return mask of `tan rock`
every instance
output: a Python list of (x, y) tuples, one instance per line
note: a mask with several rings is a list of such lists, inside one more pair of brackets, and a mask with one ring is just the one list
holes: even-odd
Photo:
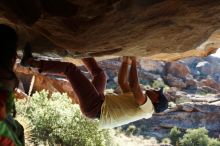
[(165, 82), (168, 86), (173, 87), (175, 87), (179, 89), (183, 89), (187, 87), (186, 83), (181, 79), (174, 76), (170, 74), (169, 74), (165, 77), (164, 78)]
[(44, 89), (49, 91), (49, 93), (56, 92), (67, 93), (69, 97), (74, 101), (72, 102), (78, 103), (78, 100), (72, 88), (70, 83), (66, 80), (65, 79), (61, 80), (56, 79), (51, 77), (40, 74), (38, 72), (28, 69), (30, 68), (23, 67), (19, 65), (17, 65), (16, 70), (16, 72), (19, 78), (23, 83), (28, 85), (25, 85), (29, 87), (27, 92), (29, 92), (29, 89), (31, 85), (31, 79), (33, 78), (27, 78), (27, 76), (35, 76), (35, 78), (33, 82), (33, 88), (32, 93), (34, 93), (36, 91), (40, 91)]
[(207, 86), (215, 89), (219, 91), (220, 91), (220, 84), (215, 81), (216, 80), (210, 79), (205, 79), (201, 80), (202, 87), (203, 86)]
[(191, 72), (190, 74), (190, 70), (185, 64), (178, 62), (168, 62), (170, 63), (166, 63), (165, 68), (165, 72), (169, 74), (171, 74), (176, 77), (184, 79), (186, 79), (186, 77), (190, 76)]
[[(175, 0), (168, 0), (164, 1), (158, 0), (154, 1), (138, 0), (107, 0), (103, 1), (93, 0), (82, 1), (76, 0), (42, 0), (44, 1), (34, 0), (31, 1), (27, 0), (4, 0), (0, 2), (0, 11), (1, 23), (12, 23), (20, 35), (20, 48), (24, 45), (25, 41), (30, 41), (33, 46), (34, 51), (43, 54), (52, 55), (54, 58), (56, 55), (76, 57), (91, 56), (115, 55), (150, 56), (154, 59), (165, 60), (169, 61), (191, 56), (205, 56), (213, 52), (215, 49), (220, 47), (219, 40), (220, 16), (219, 18), (220, 6), (220, 1), (211, 1), (203, 0), (197, 1)], [(179, 54), (169, 54), (171, 53), (181, 53)], [(159, 54), (161, 53), (169, 53), (167, 54)]]

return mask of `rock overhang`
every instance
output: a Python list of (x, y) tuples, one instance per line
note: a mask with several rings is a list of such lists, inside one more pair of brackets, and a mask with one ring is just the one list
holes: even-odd
[(95, 0), (82, 1), (74, 0), (34, 0), (30, 2), (27, 0), (2, 0), (0, 3), (0, 22), (9, 24), (16, 28), (20, 38), (19, 49), (22, 49), (26, 42), (31, 42), (34, 52), (47, 55), (54, 57), (58, 56), (63, 57), (67, 56), (73, 58), (91, 56), (101, 56), (110, 55), (121, 56), (126, 55), (145, 56), (152, 56), (149, 58), (169, 61), (191, 56), (206, 56), (215, 51), (215, 49), (220, 47), (219, 40), (220, 16), (219, 18), (220, 6), (220, 1), (213, 0), (209, 1), (205, 0), (197, 1), (149, 0), (107, 0), (103, 1)]

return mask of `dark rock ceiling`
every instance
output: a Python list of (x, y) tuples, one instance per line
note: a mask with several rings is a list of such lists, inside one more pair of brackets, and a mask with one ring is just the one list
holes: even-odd
[[(185, 56), (205, 56), (214, 50), (213, 49), (219, 47), (219, 41), (220, 37), (219, 33), (220, 23), (220, 1), (218, 0), (127, 0), (30, 0), (0, 0), (0, 22), (9, 24), (16, 28), (20, 36), (19, 49), (23, 47), (26, 42), (31, 42), (34, 52), (54, 56), (70, 57), (97, 56), (112, 55), (119, 56), (123, 55), (150, 56), (154, 59), (169, 60), (169, 58), (176, 59), (184, 57), (184, 54), (177, 54), (187, 51)], [(192, 49), (198, 49), (191, 52)], [(159, 54), (161, 53), (169, 53), (167, 54)]]

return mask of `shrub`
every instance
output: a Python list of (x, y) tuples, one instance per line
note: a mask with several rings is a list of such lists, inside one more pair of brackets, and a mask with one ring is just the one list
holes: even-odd
[(170, 138), (173, 145), (178, 145), (179, 142), (182, 135), (181, 131), (176, 127), (173, 127), (170, 132)]
[(126, 133), (124, 134), (128, 135), (128, 136), (137, 134), (138, 130), (135, 125), (128, 125), (130, 126), (126, 129)]
[(186, 133), (181, 140), (180, 143), (181, 146), (208, 146), (208, 139), (209, 141), (208, 132), (205, 128), (199, 128), (197, 129), (188, 129), (187, 128)]
[(32, 135), (35, 139), (34, 140), (34, 144), (38, 145), (43, 142), (43, 143), (47, 143), (50, 145), (58, 144), (76, 146), (98, 146), (111, 145), (111, 134), (109, 130), (103, 130), (99, 129), (97, 121), (86, 119), (81, 113), (78, 105), (72, 104), (70, 99), (68, 98), (66, 94), (54, 93), (52, 95), (49, 99), (47, 91), (42, 91), (40, 92), (36, 92), (30, 99), (26, 100), (20, 100), (16, 103), (18, 114), (19, 115), (26, 117), (30, 120), (33, 126)]
[(171, 144), (171, 140), (168, 138), (163, 138), (162, 140), (162, 144), (165, 145), (170, 145)]
[(153, 89), (154, 88), (157, 88), (166, 87), (166, 86), (163, 80), (161, 79), (157, 79), (159, 80), (154, 80), (152, 84)]
[(220, 141), (216, 140), (218, 139), (210, 138), (209, 141), (209, 145), (207, 146), (220, 146)]
[(211, 139), (208, 135), (208, 131), (204, 128), (192, 129), (187, 129), (185, 134), (183, 136), (182, 133), (176, 128), (178, 127), (173, 127), (170, 132), (170, 138), (174, 146), (220, 146), (220, 141), (216, 139), (212, 138)]

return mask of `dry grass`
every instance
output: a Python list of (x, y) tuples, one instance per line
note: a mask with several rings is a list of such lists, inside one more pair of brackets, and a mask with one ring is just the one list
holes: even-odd
[(24, 128), (25, 142), (26, 145), (31, 146), (32, 144), (31, 145), (32, 142), (33, 137), (34, 138), (32, 134), (32, 132), (33, 126), (32, 126), (30, 121), (26, 118), (22, 116), (19, 116), (19, 114), (16, 118), (16, 119), (23, 127)]

